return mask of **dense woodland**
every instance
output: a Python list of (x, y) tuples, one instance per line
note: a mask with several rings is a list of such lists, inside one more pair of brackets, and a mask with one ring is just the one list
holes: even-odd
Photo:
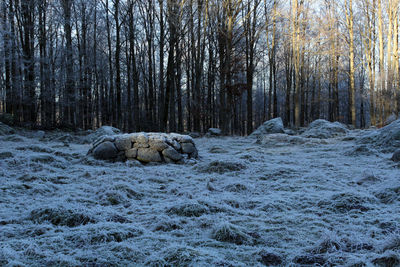
[(399, 27), (399, 0), (122, 0), (2, 0), (1, 5), (0, 26), (0, 112), (11, 114), (18, 123), (45, 128), (64, 127), (88, 129), (110, 124), (126, 131), (204, 132), (210, 127), (219, 127), (227, 134), (246, 135), (265, 120), (280, 116), (288, 126), (303, 126), (318, 118), (341, 121), (358, 127), (379, 126), (392, 114), (398, 114), (400, 106)]

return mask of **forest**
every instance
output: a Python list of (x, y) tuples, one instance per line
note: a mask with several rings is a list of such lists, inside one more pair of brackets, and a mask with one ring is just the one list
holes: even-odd
[(111, 125), (126, 131), (202, 132), (211, 127), (219, 127), (225, 134), (248, 135), (265, 120), (281, 116), (286, 126), (302, 127), (319, 118), (350, 124), (357, 128), (382, 125), (393, 114), (397, 116), (400, 109), (399, 22), (399, 0), (141, 0), (3, 0), (0, 7), (0, 113), (11, 116), (15, 124), (51, 129), (58, 127), (92, 129), (105, 125)]

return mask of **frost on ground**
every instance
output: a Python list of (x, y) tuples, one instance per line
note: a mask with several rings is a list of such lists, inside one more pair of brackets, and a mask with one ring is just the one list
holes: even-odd
[(160, 266), (229, 266), (296, 265), (395, 266), (400, 264), (400, 164), (389, 159), (393, 155), (367, 143), (360, 143), (361, 136), (368, 135), (370, 140), (377, 135), (368, 131), (349, 131), (337, 137), (324, 139), (282, 134), (273, 134), (260, 138), (222, 137), (194, 139), (201, 158), (186, 164), (142, 164), (132, 161), (111, 163), (84, 156), (91, 146), (80, 140), (87, 137), (59, 132), (34, 134), (34, 132), (20, 131), (16, 134), (0, 136), (0, 266), (114, 266), (137, 265)]

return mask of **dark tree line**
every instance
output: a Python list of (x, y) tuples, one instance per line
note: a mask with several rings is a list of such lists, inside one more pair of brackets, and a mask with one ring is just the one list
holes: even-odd
[(383, 123), (386, 118), (400, 109), (399, 87), (400, 83), (399, 52), (399, 0), (390, 0), (385, 4), (380, 0), (320, 0), (316, 6), (315, 1), (293, 0), (288, 2), (276, 0), (6, 0), (1, 2), (0, 112), (11, 114), (18, 123), (50, 128), (63, 127), (88, 129), (110, 124), (126, 131), (192, 131), (203, 132), (212, 127), (219, 127), (227, 134), (246, 135), (266, 119), (281, 116), (286, 125), (303, 126), (318, 118), (337, 120), (360, 127)]

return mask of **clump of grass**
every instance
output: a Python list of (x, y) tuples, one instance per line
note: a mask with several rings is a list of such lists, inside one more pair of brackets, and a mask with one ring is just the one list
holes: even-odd
[(319, 254), (332, 253), (340, 250), (346, 246), (339, 240), (333, 239), (335, 238), (330, 238), (328, 237), (319, 242), (315, 247), (310, 250), (310, 253), (315, 254)]
[(40, 208), (32, 211), (29, 218), (34, 222), (40, 224), (45, 222), (49, 222), (54, 225), (59, 226), (75, 227), (77, 226), (84, 225), (89, 223), (93, 223), (96, 221), (87, 215), (76, 211), (59, 208), (46, 208), (44, 209)]
[(360, 156), (372, 156), (377, 154), (377, 151), (368, 147), (369, 146), (364, 145), (360, 145), (345, 152), (344, 155), (349, 156), (355, 156), (353, 157)]
[(20, 150), (24, 151), (25, 150), (29, 150), (33, 152), (42, 153), (52, 153), (55, 151), (50, 148), (42, 146), (32, 145), (29, 146), (17, 147), (16, 150)]
[(171, 214), (175, 214), (180, 216), (193, 217), (198, 217), (208, 212), (208, 209), (204, 206), (197, 203), (187, 203), (171, 207), (167, 212)]
[(127, 202), (127, 201), (123, 195), (119, 192), (115, 190), (107, 190), (101, 197), (100, 203), (104, 206), (115, 205), (123, 204), (123, 203)]
[(118, 184), (114, 186), (115, 190), (117, 190), (126, 194), (127, 198), (132, 199), (134, 199), (138, 200), (142, 199), (144, 195), (141, 193), (137, 192), (131, 188), (130, 187), (129, 185), (121, 183), (122, 184)]
[(169, 264), (173, 266), (189, 266), (193, 264), (196, 258), (200, 256), (200, 253), (193, 249), (189, 247), (184, 247), (178, 246), (176, 247), (171, 247), (165, 250), (164, 255), (164, 260)]
[(45, 163), (51, 163), (57, 161), (55, 158), (49, 155), (34, 155), (36, 156), (32, 156), (31, 159), (32, 162)]
[(257, 260), (266, 266), (278, 266), (282, 265), (283, 261), (282, 257), (272, 252), (267, 252), (269, 251), (262, 250), (259, 254), (260, 258)]
[(305, 255), (300, 255), (295, 257), (293, 260), (293, 262), (297, 264), (311, 266), (324, 266), (326, 263), (326, 258), (321, 255), (307, 254), (303, 254)]
[(239, 228), (233, 225), (228, 223), (224, 223), (216, 227), (212, 233), (212, 238), (218, 241), (223, 242), (232, 243), (238, 245), (248, 244), (251, 238)]
[(10, 152), (0, 152), (0, 160), (2, 159), (6, 159), (14, 157), (12, 156), (14, 155)]
[(182, 229), (182, 227), (178, 221), (174, 220), (162, 220), (154, 227), (154, 231), (170, 232), (171, 231)]
[(371, 209), (364, 204), (367, 204), (365, 203), (370, 201), (370, 199), (350, 193), (342, 193), (340, 194), (336, 194), (331, 197), (331, 199), (325, 201), (321, 201), (317, 204), (321, 207), (326, 208), (332, 210), (336, 212), (344, 213), (349, 212), (353, 210), (357, 210), (363, 212), (370, 210)]
[(225, 187), (225, 190), (231, 192), (239, 192), (246, 191), (247, 189), (247, 188), (244, 184), (238, 183), (233, 183), (235, 184), (231, 184)]
[(383, 247), (383, 251), (392, 250), (396, 250), (400, 251), (400, 234), (393, 234), (389, 239), (384, 242)]
[(217, 146), (214, 146), (210, 148), (209, 151), (211, 153), (218, 154), (223, 153), (227, 153), (227, 151), (222, 148)]
[(375, 192), (374, 194), (382, 203), (386, 204), (390, 204), (396, 201), (399, 201), (400, 199), (400, 186), (396, 186), (396, 187), (385, 188), (385, 189)]
[(96, 245), (114, 242), (119, 243), (131, 238), (138, 237), (143, 233), (141, 229), (137, 229), (131, 225), (116, 225), (112, 223), (102, 223), (91, 225), (84, 226), (83, 228), (78, 228), (79, 230), (73, 232), (67, 235), (65, 239), (71, 242), (75, 245), (79, 247), (90, 245)]
[(207, 165), (197, 167), (198, 171), (205, 173), (214, 173), (223, 174), (227, 172), (241, 171), (247, 167), (242, 164), (237, 162), (235, 162), (234, 162), (213, 161)]
[(21, 137), (17, 135), (13, 134), (13, 135), (4, 136), (2, 139), (4, 141), (14, 142), (18, 142), (19, 143), (24, 141), (25, 140)]
[(386, 267), (391, 266), (389, 267), (399, 266), (400, 264), (400, 258), (398, 254), (392, 251), (384, 254), (373, 259), (372, 262), (375, 266), (384, 267)]

